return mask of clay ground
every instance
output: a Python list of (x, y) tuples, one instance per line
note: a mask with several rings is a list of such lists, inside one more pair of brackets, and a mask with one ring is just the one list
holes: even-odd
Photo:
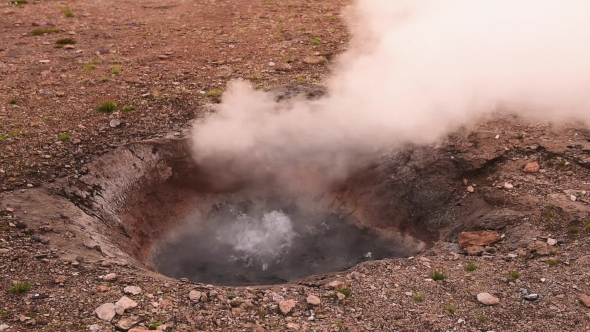
[[(473, 133), (459, 133), (439, 145), (457, 160), (475, 166), (454, 182), (454, 210), (470, 209), (485, 201), (506, 214), (477, 216), (475, 223), (461, 226), (463, 230), (493, 230), (504, 237), (469, 257), (457, 243), (458, 229), (420, 257), (369, 262), (341, 272), (288, 285), (243, 288), (202, 285), (147, 274), (132, 263), (109, 256), (108, 251), (84, 242), (93, 219), (88, 214), (64, 214), (75, 207), (61, 197), (35, 201), (32, 190), (57, 178), (73, 179), (86, 172), (86, 164), (124, 143), (152, 137), (181, 136), (191, 119), (202, 115), (201, 106), (218, 100), (229, 79), (245, 78), (262, 90), (292, 82), (323, 83), (334, 57), (347, 47), (348, 36), (340, 15), (345, 1), (145, 1), (31, 1), (0, 6), (0, 331), (144, 331), (148, 329), (184, 331), (590, 331), (589, 309), (590, 305), (590, 235), (590, 130), (575, 126), (559, 128), (546, 124), (524, 124), (511, 119), (480, 124)], [(500, 303), (488, 306), (476, 299), (479, 293), (491, 293)], [(98, 104), (108, 101), (116, 103), (114, 111), (105, 113), (97, 111)], [(127, 308), (115, 315), (113, 304), (126, 296)], [(56, 47), (57, 40), (70, 38), (73, 46)], [(442, 273), (445, 280), (433, 281), (436, 272)], [(416, 160), (426, 158), (417, 151)], [(531, 162), (538, 165), (525, 171)]]
[[(0, 7), (0, 186), (2, 190), (38, 185), (43, 182), (84, 171), (84, 163), (126, 142), (177, 133), (199, 114), (199, 106), (218, 101), (229, 79), (249, 79), (259, 90), (294, 82), (319, 83), (330, 68), (330, 62), (319, 63), (324, 57), (328, 60), (346, 48), (347, 33), (339, 14), (345, 1), (302, 1), (298, 0), (278, 1), (202, 1), (198, 0), (146, 1), (30, 1), (26, 4), (11, 5), (5, 2)], [(113, 112), (98, 112), (96, 106), (109, 101), (117, 104)], [(55, 44), (60, 40), (76, 44)]]

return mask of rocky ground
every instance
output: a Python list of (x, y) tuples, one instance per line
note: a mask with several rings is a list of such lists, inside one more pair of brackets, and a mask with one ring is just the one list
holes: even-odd
[[(420, 256), (363, 263), (347, 271), (309, 278), (289, 285), (245, 287), (222, 287), (169, 279), (150, 272), (131, 262), (101, 254), (96, 247), (83, 247), (68, 227), (77, 216), (62, 215), (52, 219), (31, 220), (34, 211), (0, 201), (0, 331), (301, 331), (573, 331), (590, 330), (590, 222), (590, 130), (577, 126), (556, 127), (546, 124), (528, 125), (516, 119), (489, 121), (465, 133), (459, 133), (440, 144), (458, 160), (468, 160), (480, 166), (457, 180), (456, 210), (468, 209), (484, 201), (502, 209), (497, 216), (478, 216), (472, 224), (452, 223), (441, 225), (442, 239)], [(229, 78), (245, 77), (264, 88), (288, 82), (321, 80), (328, 67), (312, 62), (342, 50), (347, 36), (338, 18), (339, 1), (224, 2), (181, 1), (164, 4), (153, 2), (76, 1), (67, 3), (74, 16), (65, 17), (65, 3), (42, 1), (18, 5), (4, 4), (1, 10), (0, 72), (4, 80), (0, 96), (5, 102), (0, 110), (0, 183), (5, 195), (24, 195), (46, 181), (79, 176), (87, 162), (123, 143), (144, 138), (180, 134), (189, 119), (199, 115), (199, 106), (215, 100)], [(115, 101), (118, 109), (109, 115), (95, 111), (102, 97)], [(74, 48), (54, 48), (56, 39), (75, 38)], [(60, 31), (34, 37), (31, 31), (44, 27)], [(135, 106), (133, 111), (123, 112), (124, 105)]]

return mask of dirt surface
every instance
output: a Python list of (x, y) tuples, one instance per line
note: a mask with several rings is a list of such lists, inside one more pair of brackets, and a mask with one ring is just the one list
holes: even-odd
[[(0, 77), (0, 189), (21, 188), (85, 172), (85, 163), (125, 142), (168, 135), (178, 135), (191, 119), (201, 114), (199, 106), (218, 101), (229, 80), (241, 78), (262, 89), (294, 82), (319, 83), (328, 71), (332, 57), (346, 48), (347, 34), (339, 14), (344, 1), (182, 1), (162, 2), (141, 0), (137, 1), (30, 1), (23, 5), (11, 5), (6, 2), (0, 5)], [(97, 106), (106, 101), (113, 101), (117, 108), (111, 113), (97, 112)], [(72, 39), (75, 44), (58, 48), (56, 42), (62, 39)], [(322, 63), (308, 65), (309, 57), (328, 60)], [(74, 17), (65, 17), (68, 8)]]
[[(132, 248), (142, 248), (142, 232), (155, 231), (149, 227), (126, 230), (120, 208), (127, 199), (108, 187), (116, 185), (106, 177), (89, 181), (96, 173), (118, 178), (120, 169), (112, 168), (114, 156), (130, 165), (125, 176), (138, 179), (166, 172), (149, 173), (142, 162), (158, 154), (140, 144), (122, 145), (145, 138), (182, 137), (191, 120), (202, 115), (201, 106), (216, 101), (229, 78), (244, 77), (265, 88), (295, 81), (318, 82), (328, 73), (331, 55), (346, 49), (347, 36), (339, 17), (340, 1), (260, 1), (114, 2), (75, 1), (67, 3), (74, 17), (64, 16), (66, 3), (47, 1), (0, 7), (0, 74), (2, 78), (0, 118), (0, 285), (0, 331), (141, 331), (152, 329), (175, 331), (570, 331), (590, 330), (590, 255), (590, 130), (577, 126), (555, 127), (547, 123), (528, 124), (515, 117), (491, 120), (465, 132), (458, 132), (433, 147), (415, 147), (383, 156), (374, 167), (389, 178), (355, 178), (372, 185), (360, 202), (368, 218), (416, 218), (407, 232), (423, 230), (438, 237), (430, 249), (415, 257), (366, 262), (346, 271), (326, 274), (283, 285), (248, 287), (221, 287), (170, 279), (148, 271)], [(372, 198), (382, 196), (400, 206), (433, 207), (400, 214), (383, 214), (386, 204)], [(111, 98), (118, 106), (115, 112), (106, 114), (95, 111), (98, 103)], [(76, 39), (74, 48), (54, 48), (56, 40), (64, 38)], [(305, 57), (324, 55), (329, 59), (325, 64), (305, 64)], [(409, 179), (406, 196), (393, 192), (395, 185)], [(33, 37), (32, 30), (44, 28), (60, 31)], [(133, 111), (123, 112), (124, 105), (135, 106)], [(489, 231), (468, 235), (463, 231)], [(444, 188), (449, 194), (437, 196)]]

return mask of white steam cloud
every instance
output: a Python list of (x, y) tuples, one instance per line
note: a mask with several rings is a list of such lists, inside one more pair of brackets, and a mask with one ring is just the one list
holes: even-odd
[(526, 117), (534, 117), (555, 121), (590, 120), (590, 0), (358, 0), (346, 10), (353, 39), (349, 50), (339, 58), (333, 76), (328, 85), (328, 97), (313, 101), (299, 100), (279, 104), (263, 93), (252, 89), (244, 82), (234, 82), (224, 96), (220, 111), (193, 128), (193, 152), (197, 162), (237, 172), (265, 171), (288, 165), (311, 165), (322, 172), (329, 169), (331, 174), (344, 175), (363, 156), (409, 143), (420, 144), (433, 143), (462, 126), (470, 125), (501, 106), (513, 110)]

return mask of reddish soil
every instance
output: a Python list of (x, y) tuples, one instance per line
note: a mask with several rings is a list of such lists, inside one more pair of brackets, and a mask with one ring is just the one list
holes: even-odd
[[(334, 0), (320, 1), (174, 1), (165, 2), (141, 0), (137, 1), (31, 1), (22, 5), (0, 4), (0, 75), (3, 83), (0, 88), (0, 190), (36, 186), (43, 182), (86, 172), (84, 165), (94, 158), (126, 142), (169, 134), (178, 136), (191, 119), (200, 114), (200, 105), (217, 102), (228, 81), (241, 78), (251, 81), (257, 88), (266, 89), (292, 82), (320, 82), (329, 69), (330, 58), (345, 48), (348, 37), (339, 13), (345, 1)], [(117, 105), (113, 113), (97, 112), (97, 105), (110, 100)], [(306, 64), (302, 60), (313, 55), (325, 56), (329, 62), (322, 64)], [(75, 44), (58, 48), (56, 42), (62, 39), (72, 39)], [(121, 123), (114, 128), (109, 125), (113, 118)], [(46, 34), (34, 35), (34, 30), (45, 29)], [(67, 8), (74, 17), (66, 17)]]

